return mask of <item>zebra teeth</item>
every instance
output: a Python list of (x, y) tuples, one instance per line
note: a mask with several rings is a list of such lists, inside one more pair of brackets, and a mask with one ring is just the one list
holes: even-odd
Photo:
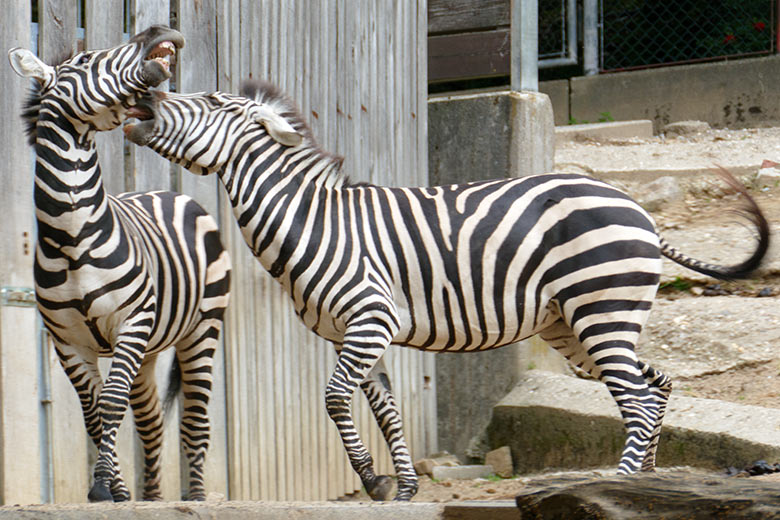
[(146, 59), (154, 61), (158, 63), (167, 71), (169, 70), (171, 65), (169, 57), (175, 55), (176, 47), (171, 41), (164, 41), (154, 47), (147, 56)]

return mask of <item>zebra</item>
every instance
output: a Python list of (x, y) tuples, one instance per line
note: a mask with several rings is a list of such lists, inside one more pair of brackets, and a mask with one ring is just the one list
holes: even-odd
[[(115, 449), (118, 428), (129, 403), (133, 411), (137, 432), (144, 445), (144, 500), (160, 500), (160, 464), (163, 418), (154, 375), (157, 354), (174, 345), (180, 386), (184, 396), (180, 429), (182, 447), (189, 463), (189, 499), (205, 500), (203, 475), (210, 430), (207, 408), (212, 384), (212, 362), (229, 297), (231, 260), (219, 237), (216, 221), (191, 198), (171, 192), (129, 193), (113, 196), (104, 191), (94, 138), (96, 132), (118, 127), (138, 94), (170, 77), (166, 58), (185, 43), (181, 34), (164, 26), (153, 26), (110, 50), (81, 52), (51, 67), (28, 50), (16, 48), (8, 52), (12, 68), (21, 76), (35, 80), (22, 114), (29, 140), (36, 153), (34, 196), (37, 230), (34, 275), (37, 305), (61, 364), (78, 395), (88, 433), (98, 450), (89, 501), (130, 500), (130, 491), (122, 478)], [(111, 357), (110, 371), (103, 382), (97, 364), (97, 357)]]
[(389, 498), (388, 477), (375, 475), (372, 459), (356, 431), (350, 406), (355, 389), (363, 388), (386, 440), (398, 479), (396, 500), (410, 500), (419, 487), (402, 430), (401, 420), (381, 358), (390, 343), (435, 352), (470, 352), (498, 348), (538, 334), (576, 366), (605, 383), (621, 412), (627, 438), (617, 471), (622, 474), (654, 470), (657, 442), (672, 382), (666, 375), (636, 358), (635, 346), (659, 284), (663, 256), (715, 278), (744, 278), (760, 265), (769, 243), (768, 224), (751, 198), (743, 210), (760, 235), (754, 252), (742, 263), (728, 267), (706, 264), (682, 255), (657, 235), (652, 218), (626, 194), (601, 181), (582, 175), (555, 173), (447, 186), (396, 188), (351, 183), (341, 168), (342, 158), (321, 150), (295, 104), (269, 82), (246, 81), (239, 96), (219, 92), (184, 95), (153, 93), (140, 100), (128, 116), (140, 120), (123, 128), (128, 138), (199, 175), (217, 173), (227, 193), (243, 237), (261, 264), (287, 290), (299, 318), (311, 331), (337, 345), (337, 363), (325, 391), (326, 410), (337, 427), (352, 466), (373, 499)]

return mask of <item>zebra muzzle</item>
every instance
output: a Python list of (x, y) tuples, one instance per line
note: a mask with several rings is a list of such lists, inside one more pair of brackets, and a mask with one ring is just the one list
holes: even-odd
[(123, 127), (123, 130), (128, 140), (139, 146), (146, 146), (150, 141), (154, 132), (155, 123), (153, 119), (149, 119), (135, 124), (128, 124)]

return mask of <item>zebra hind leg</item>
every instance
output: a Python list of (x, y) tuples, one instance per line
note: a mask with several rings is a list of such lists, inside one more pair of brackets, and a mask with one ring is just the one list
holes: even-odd
[(650, 393), (654, 396), (658, 405), (658, 409), (656, 421), (642, 466), (640, 471), (654, 471), (656, 458), (656, 453), (662, 424), (665, 414), (668, 400), (672, 390), (672, 383), (669, 377), (642, 361), (638, 361), (638, 365), (643, 377), (648, 385)]
[(201, 501), (206, 499), (204, 476), (204, 465), (210, 442), (210, 425), (208, 409), (213, 383), (213, 360), (218, 344), (221, 322), (204, 320), (191, 335), (177, 345), (176, 356), (181, 368), (181, 392), (184, 397), (181, 409), (180, 436), (181, 444), (189, 465), (189, 483), (188, 500)]
[[(389, 448), (398, 480), (396, 500), (401, 501), (410, 500), (417, 492), (419, 485), (417, 477), (403, 432), (400, 412), (393, 396), (389, 378), (383, 359), (380, 359), (361, 386)], [(392, 478), (384, 476), (377, 476), (372, 488), (367, 487), (367, 491), (373, 500), (388, 500), (392, 489)]]
[(130, 402), (133, 411), (137, 433), (143, 443), (144, 457), (144, 483), (143, 500), (156, 501), (162, 500), (161, 486), (161, 461), (163, 430), (163, 417), (155, 379), (155, 367), (157, 356), (151, 356), (145, 358), (131, 389)]
[[(652, 369), (645, 376), (640, 367), (650, 367), (637, 360), (634, 351), (633, 342), (622, 340), (610, 340), (608, 335), (586, 337), (588, 334), (575, 334), (563, 320), (559, 320), (539, 335), (573, 364), (605, 384), (618, 405), (626, 431), (626, 442), (618, 468), (618, 474), (628, 474), (654, 467), (654, 454), (665, 408), (665, 400), (670, 390), (666, 376)], [(577, 339), (584, 336), (583, 344)], [(628, 334), (617, 332), (625, 338)], [(655, 380), (656, 387), (651, 386)]]

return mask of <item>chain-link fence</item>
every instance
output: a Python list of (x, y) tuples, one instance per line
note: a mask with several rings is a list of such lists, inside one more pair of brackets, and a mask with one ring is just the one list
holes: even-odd
[(747, 56), (767, 54), (775, 51), (776, 25), (776, 0), (601, 0), (602, 37), (601, 48), (601, 70), (606, 71), (633, 69), (665, 64), (703, 61), (736, 56)]

